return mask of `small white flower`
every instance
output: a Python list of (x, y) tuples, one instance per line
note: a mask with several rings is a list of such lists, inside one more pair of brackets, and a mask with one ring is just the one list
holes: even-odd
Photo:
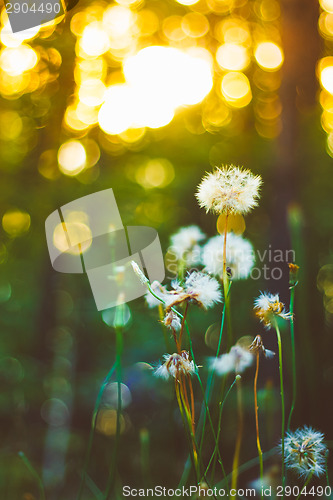
[(205, 239), (205, 235), (198, 226), (194, 225), (189, 226), (181, 228), (178, 232), (171, 236), (170, 240), (171, 246), (170, 244), (169, 250), (176, 256), (177, 260), (184, 260), (187, 266), (195, 265), (200, 263), (201, 259), (201, 249), (198, 243), (204, 239)]
[(261, 295), (255, 300), (254, 307), (256, 314), (260, 320), (268, 329), (275, 325), (277, 317), (280, 317), (286, 320), (290, 320), (291, 314), (285, 310), (284, 304), (280, 301), (278, 293), (274, 295), (269, 293), (261, 293)]
[(196, 368), (194, 362), (189, 360), (189, 353), (186, 351), (182, 351), (181, 354), (173, 353), (175, 354), (167, 354), (163, 356), (164, 363), (157, 367), (154, 373), (155, 376), (163, 378), (166, 380), (170, 378), (174, 378), (175, 380), (179, 381), (181, 375), (194, 375)]
[(167, 313), (163, 321), (164, 325), (171, 329), (176, 330), (174, 331), (179, 331), (181, 327), (181, 322), (180, 317), (171, 310)]
[(212, 307), (214, 304), (222, 301), (222, 295), (220, 289), (219, 283), (215, 279), (208, 275), (201, 272), (194, 271), (186, 277), (185, 284), (185, 290), (188, 295), (199, 305), (206, 309)]
[(244, 214), (248, 212), (258, 204), (259, 193), (259, 189), (262, 183), (261, 177), (253, 175), (249, 170), (244, 170), (232, 165), (228, 167), (218, 168), (213, 172), (207, 174), (199, 186), (196, 196), (201, 207), (205, 208), (207, 212), (212, 211), (218, 213)]
[[(163, 301), (165, 297), (167, 292), (166, 288), (161, 285), (159, 281), (153, 281), (151, 285), (151, 289), (153, 290), (154, 294), (161, 298)], [(145, 295), (145, 299), (147, 304), (149, 308), (153, 308), (163, 303), (154, 297), (149, 290), (148, 290), (146, 294)]]
[[(303, 428), (299, 428), (294, 432), (287, 432), (284, 442), (285, 450), (285, 464), (288, 469), (292, 469), (301, 477), (306, 477), (313, 472), (313, 475), (318, 477), (325, 472), (325, 464), (327, 448), (323, 441), (325, 436), (320, 432), (313, 430), (311, 427), (305, 426)], [(280, 451), (282, 451), (282, 443), (279, 444)]]
[(217, 358), (210, 358), (210, 365), (213, 370), (219, 375), (223, 375), (233, 371), (238, 374), (242, 372), (253, 363), (254, 357), (249, 351), (236, 344), (230, 349), (229, 353), (223, 354)]
[[(239, 235), (229, 232), (227, 236), (226, 251), (226, 264), (231, 270), (233, 280), (234, 279), (247, 279), (255, 262), (254, 251), (250, 242), (246, 239)], [(205, 267), (206, 272), (223, 277), (223, 252), (224, 238), (220, 234), (209, 239), (207, 243), (204, 245), (202, 253), (202, 262)]]
[(137, 263), (136, 262), (132, 260), (131, 263), (133, 270), (138, 277), (142, 284), (146, 285), (149, 281), (147, 277), (144, 274)]

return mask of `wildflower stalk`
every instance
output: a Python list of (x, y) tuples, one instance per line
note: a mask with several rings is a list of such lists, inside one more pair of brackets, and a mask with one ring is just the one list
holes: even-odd
[(283, 375), (282, 352), (282, 344), (280, 332), (278, 325), (275, 319), (275, 327), (277, 336), (279, 357), (279, 365), (280, 383), (281, 405), (282, 422), (281, 423), (281, 446), (282, 462), (281, 466), (282, 480), (283, 494), (282, 498), (284, 498), (285, 476), (285, 461), (284, 463), (285, 455), (285, 442), (284, 444), (285, 436), (285, 415), (284, 392)]
[(185, 309), (182, 319), (182, 321), (180, 330), (178, 342), (178, 347), (180, 353), (181, 348), (183, 332), (185, 323), (188, 310), (188, 302), (186, 302)]
[(240, 451), (241, 447), (243, 432), (244, 421), (243, 414), (242, 388), (241, 382), (241, 378), (238, 378), (236, 386), (237, 388), (237, 397), (238, 419), (238, 430), (235, 449), (233, 463), (232, 480), (231, 484), (231, 488), (237, 490), (238, 471)]
[(116, 364), (115, 362), (117, 381), (117, 407), (116, 428), (115, 441), (112, 460), (111, 461), (110, 471), (105, 494), (105, 500), (108, 500), (114, 487), (116, 471), (117, 457), (119, 446), (121, 426), (122, 398), (121, 394), (122, 372), (123, 335), (123, 322), (122, 318), (123, 310), (122, 306), (118, 306), (116, 310), (115, 321), (116, 345)]
[(46, 498), (44, 486), (40, 477), (36, 470), (31, 463), (24, 453), (25, 452), (19, 450), (18, 455), (21, 459), (31, 474), (36, 480), (39, 488), (41, 500), (46, 500)]
[(96, 399), (95, 406), (93, 412), (90, 431), (88, 442), (87, 450), (82, 473), (81, 478), (80, 488), (78, 493), (77, 500), (80, 500), (82, 495), (83, 490), (87, 475), (87, 471), (89, 464), (91, 453), (94, 435), (96, 424), (97, 415), (104, 391), (110, 380), (115, 370), (115, 363), (111, 368), (104, 380), (101, 386), (98, 394)]
[[(256, 432), (256, 436), (258, 453), (260, 469), (260, 475), (261, 489), (263, 485), (263, 460), (259, 434), (259, 425), (258, 412), (257, 389), (257, 384), (259, 369), (259, 357), (260, 355), (259, 350), (256, 353), (256, 368), (254, 380), (254, 396), (255, 410)], [(261, 492), (261, 494), (261, 499), (263, 496)]]
[(163, 323), (164, 319), (164, 313), (162, 304), (160, 303), (158, 306), (159, 318), (162, 325), (162, 329), (166, 347), (167, 352), (169, 352), (170, 345), (168, 335), (167, 330)]
[(296, 499), (297, 500), (298, 500), (301, 498), (301, 494), (302, 495), (304, 490), (305, 490), (307, 486), (310, 482), (314, 473), (314, 469), (308, 476), (307, 480), (306, 480), (302, 489)]
[(290, 287), (290, 315), (291, 313), (290, 322), (291, 341), (292, 353), (292, 402), (288, 420), (287, 429), (289, 432), (291, 420), (295, 405), (296, 401), (296, 394), (297, 390), (296, 379), (296, 357), (295, 348), (294, 325), (294, 305), (295, 289), (295, 285)]
[(227, 238), (228, 220), (229, 214), (227, 211), (225, 218), (224, 236), (223, 253), (223, 278), (222, 276), (223, 281), (224, 297), (226, 311), (227, 321), (228, 346), (229, 348), (232, 343), (232, 337), (231, 318), (230, 307), (229, 282), (227, 274), (226, 261), (227, 242)]
[(184, 396), (183, 391), (182, 385), (179, 381), (175, 380), (175, 390), (178, 404), (179, 408), (183, 421), (185, 430), (187, 435), (189, 439), (191, 460), (192, 460), (194, 472), (195, 472), (197, 482), (199, 482), (200, 476), (199, 466), (198, 461), (198, 455), (196, 450), (195, 439), (193, 431), (192, 422), (192, 418)]
[[(213, 452), (206, 469), (205, 475), (207, 474), (211, 464), (214, 458), (216, 457), (218, 449), (218, 445), (220, 436), (221, 429), (222, 413), (224, 405), (228, 396), (236, 382), (237, 378), (238, 377), (236, 377), (231, 385), (223, 399), (220, 400), (219, 405), (218, 427), (215, 445)], [(214, 462), (214, 467), (211, 478), (212, 482), (214, 481), (215, 467), (215, 463), (217, 462)]]

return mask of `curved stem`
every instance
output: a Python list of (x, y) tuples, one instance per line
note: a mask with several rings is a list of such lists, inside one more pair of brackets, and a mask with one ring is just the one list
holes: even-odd
[(45, 492), (43, 483), (39, 475), (29, 460), (26, 456), (23, 451), (18, 451), (18, 455), (21, 459), (31, 474), (33, 476), (34, 476), (38, 484), (40, 495), (41, 500), (46, 500)]
[[(261, 484), (260, 486), (262, 492), (263, 482), (263, 464), (262, 451), (260, 442), (259, 431), (258, 406), (257, 395), (257, 384), (259, 369), (259, 355), (260, 357), (259, 351), (257, 351), (256, 356), (256, 370), (254, 380), (254, 396), (255, 410), (256, 432), (257, 445), (259, 461), (260, 469), (260, 480)], [(261, 492), (261, 497), (263, 497), (262, 493)]]
[(278, 325), (275, 322), (275, 327), (277, 336), (279, 357), (279, 365), (280, 383), (281, 405), (282, 420), (281, 425), (281, 442), (282, 462), (281, 466), (283, 494), (282, 498), (284, 498), (285, 476), (285, 466), (284, 462), (285, 452), (285, 412), (284, 395), (283, 374), (282, 351), (282, 344), (280, 332)]
[(237, 396), (238, 418), (238, 430), (235, 449), (234, 457), (233, 462), (232, 479), (231, 488), (237, 490), (238, 469), (240, 452), (242, 440), (243, 432), (243, 427), (244, 423), (243, 414), (242, 391), (241, 378), (237, 378)]
[(295, 405), (296, 401), (296, 394), (297, 390), (296, 381), (296, 356), (295, 349), (294, 326), (294, 315), (293, 317), (294, 309), (295, 286), (292, 286), (290, 292), (290, 314), (291, 312), (290, 326), (291, 338), (292, 356), (292, 402), (288, 420), (287, 429), (289, 431), (291, 420)]

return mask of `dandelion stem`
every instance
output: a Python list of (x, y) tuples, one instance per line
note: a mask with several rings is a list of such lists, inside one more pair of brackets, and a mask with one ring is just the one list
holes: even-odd
[[(236, 377), (235, 379), (229, 388), (226, 394), (223, 399), (223, 401), (221, 397), (221, 401), (219, 403), (219, 409), (218, 426), (216, 440), (214, 449), (211, 457), (207, 466), (205, 474), (207, 474), (210, 467), (211, 463), (216, 455), (218, 449), (219, 437), (220, 439), (221, 425), (222, 413), (225, 402), (228, 396), (236, 382)], [(213, 473), (212, 476), (212, 482), (214, 478), (214, 477)]]
[(227, 274), (226, 263), (227, 242), (228, 222), (229, 213), (227, 211), (225, 218), (224, 234), (223, 253), (223, 280), (224, 298), (226, 310), (227, 322), (228, 346), (229, 348), (232, 343), (232, 331), (231, 322), (230, 303), (229, 286), (229, 282)]
[(234, 456), (233, 463), (232, 477), (231, 488), (237, 490), (238, 469), (240, 452), (242, 440), (244, 423), (243, 412), (242, 391), (241, 378), (238, 378), (236, 386), (237, 388), (237, 397), (238, 419), (238, 431), (237, 436)]
[(40, 492), (40, 496), (41, 500), (45, 500), (46, 498), (45, 493), (44, 486), (40, 477), (36, 470), (31, 463), (24, 453), (24, 452), (19, 450), (18, 455), (21, 459), (29, 471), (35, 478), (38, 484)]
[(294, 325), (294, 304), (295, 290), (295, 286), (292, 286), (290, 290), (290, 312), (291, 314), (290, 321), (291, 343), (292, 351), (292, 402), (288, 420), (287, 429), (289, 431), (291, 420), (295, 405), (296, 401), (296, 393), (297, 389), (296, 382), (296, 357), (295, 348)]
[(116, 429), (115, 442), (114, 447), (109, 476), (105, 496), (105, 500), (108, 500), (113, 489), (115, 480), (117, 459), (120, 437), (121, 423), (122, 401), (121, 391), (122, 373), (122, 364), (123, 340), (123, 330), (121, 326), (117, 325), (115, 326), (116, 340), (116, 364), (117, 386), (117, 406)]
[(163, 323), (164, 317), (163, 311), (163, 307), (161, 303), (157, 305), (159, 306), (158, 307), (159, 317), (162, 327), (163, 334), (165, 342), (167, 352), (169, 352), (170, 348), (170, 346), (167, 329)]
[[(256, 432), (257, 445), (258, 453), (260, 468), (260, 479), (261, 485), (260, 483), (261, 490), (262, 492), (263, 480), (263, 464), (262, 451), (260, 442), (259, 431), (258, 406), (257, 395), (257, 384), (259, 369), (259, 358), (260, 354), (258, 350), (256, 353), (256, 370), (254, 380), (254, 396), (255, 410)], [(261, 497), (263, 497), (262, 493), (261, 492)]]
[(279, 357), (279, 365), (280, 383), (281, 405), (282, 420), (281, 425), (281, 442), (282, 464), (281, 463), (282, 480), (283, 494), (282, 498), (284, 498), (285, 476), (285, 467), (284, 463), (285, 453), (285, 412), (284, 395), (283, 374), (282, 351), (282, 344), (280, 332), (277, 322), (275, 320), (275, 327), (277, 336)]
[(82, 495), (83, 489), (86, 479), (87, 471), (89, 464), (91, 453), (93, 441), (94, 434), (96, 425), (96, 420), (99, 408), (102, 398), (104, 391), (110, 380), (115, 370), (116, 365), (114, 364), (111, 368), (104, 380), (101, 386), (98, 394), (96, 399), (95, 406), (93, 412), (90, 431), (88, 442), (87, 450), (82, 473), (81, 478), (80, 488), (78, 493), (77, 500), (80, 500)]
[(304, 484), (303, 488), (302, 489), (296, 499), (297, 500), (299, 500), (304, 491), (311, 480), (314, 473), (314, 470), (312, 470)]

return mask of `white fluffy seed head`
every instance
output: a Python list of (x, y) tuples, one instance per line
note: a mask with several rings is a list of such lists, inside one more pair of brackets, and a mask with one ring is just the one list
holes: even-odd
[(194, 271), (187, 276), (185, 282), (185, 288), (186, 294), (191, 298), (192, 296), (194, 301), (205, 309), (211, 308), (214, 304), (222, 301), (222, 296), (219, 284), (216, 279), (212, 277), (207, 274), (200, 272)]
[(254, 308), (257, 316), (267, 329), (274, 327), (278, 316), (286, 320), (290, 320), (292, 316), (290, 313), (285, 310), (284, 304), (280, 301), (278, 293), (274, 295), (269, 293), (261, 293), (261, 295), (255, 300), (254, 304)]
[[(166, 288), (161, 285), (161, 283), (156, 280), (151, 283), (151, 288), (155, 295), (159, 296), (163, 301), (167, 292)], [(153, 308), (156, 307), (162, 303), (152, 295), (149, 289), (145, 295), (145, 300), (149, 308)]]
[[(294, 471), (301, 477), (307, 477), (312, 473), (313, 475), (318, 477), (325, 472), (325, 464), (327, 451), (327, 447), (324, 442), (324, 435), (320, 432), (316, 431), (310, 427), (306, 426), (298, 429), (294, 432), (287, 432), (284, 440), (285, 454), (285, 462), (286, 468)], [(282, 442), (279, 446), (281, 453), (282, 451)]]
[(262, 183), (261, 177), (253, 175), (249, 170), (242, 169), (232, 165), (220, 168), (216, 168), (214, 172), (208, 173), (203, 179), (198, 188), (196, 196), (200, 206), (206, 209), (206, 212), (211, 211), (217, 213), (244, 214), (250, 211), (258, 204), (259, 190)]
[(229, 353), (223, 354), (217, 358), (210, 358), (210, 365), (211, 369), (215, 371), (219, 375), (224, 375), (231, 372), (235, 372), (236, 374), (241, 373), (248, 367), (253, 363), (254, 357), (247, 349), (245, 349), (238, 345), (234, 345), (230, 350)]
[[(239, 235), (230, 232), (227, 234), (226, 253), (226, 264), (231, 270), (232, 279), (244, 279), (248, 278), (255, 262), (254, 250), (251, 243), (246, 239)], [(223, 277), (223, 250), (224, 238), (220, 234), (209, 239), (208, 242), (204, 245), (202, 253), (202, 261), (205, 271), (218, 276)]]
[(189, 226), (181, 228), (175, 234), (171, 236), (170, 240), (170, 244), (169, 251), (173, 253), (176, 256), (177, 260), (183, 260), (187, 266), (192, 266), (200, 263), (201, 259), (201, 249), (199, 244), (204, 238), (205, 240), (205, 235), (198, 226), (194, 225)]

